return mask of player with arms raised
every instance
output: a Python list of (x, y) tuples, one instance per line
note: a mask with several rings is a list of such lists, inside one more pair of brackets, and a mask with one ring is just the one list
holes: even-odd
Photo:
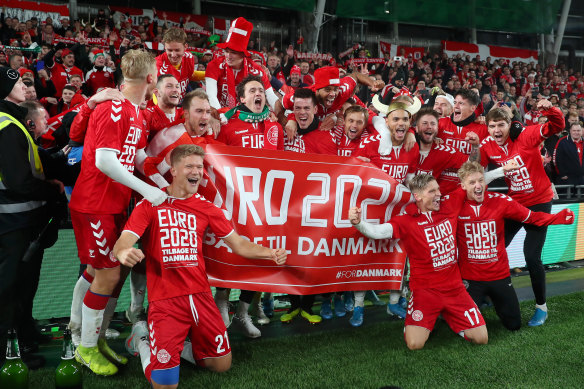
[[(457, 240), (459, 251), (459, 265), (462, 277), (468, 284), (467, 291), (477, 304), (481, 304), (486, 296), (489, 296), (502, 323), (508, 330), (518, 330), (521, 325), (521, 314), (518, 300), (510, 278), (509, 263), (505, 246), (505, 219), (537, 226), (544, 226), (554, 224), (570, 224), (574, 222), (574, 213), (569, 209), (565, 209), (556, 214), (550, 214), (543, 212), (533, 212), (504, 194), (487, 192), (483, 167), (477, 162), (465, 162), (458, 171), (462, 188), (466, 193), (466, 199), (458, 217)], [(516, 164), (515, 160), (510, 162)]]
[(416, 175), (410, 182), (409, 186), (416, 201), (417, 211), (414, 215), (405, 214), (394, 217), (386, 224), (374, 225), (361, 220), (361, 209), (353, 206), (349, 211), (349, 219), (354, 226), (367, 237), (374, 239), (401, 239), (408, 255), (411, 269), (410, 283), (411, 293), (405, 324), (404, 336), (408, 348), (413, 350), (423, 348), (438, 316), (442, 315), (453, 331), (475, 344), (486, 344), (488, 340), (488, 332), (483, 318), (478, 308), (464, 287), (457, 264), (456, 229), (457, 217), (466, 193), (460, 189), (445, 197), (441, 203), (439, 185), (433, 176), (426, 174)]
[[(139, 353), (146, 376), (155, 388), (174, 388), (178, 387), (180, 359), (185, 339), (188, 334), (193, 345), (191, 350), (185, 350), (199, 364), (213, 371), (222, 372), (230, 369), (232, 357), (227, 331), (213, 298), (208, 282), (202, 248), (202, 241), (207, 226), (230, 247), (234, 253), (246, 258), (271, 260), (280, 265), (284, 263), (287, 255), (284, 249), (272, 249), (249, 242), (237, 234), (220, 209), (196, 192), (203, 177), (204, 150), (198, 145), (179, 145), (171, 153), (171, 164), (172, 184), (166, 188), (169, 198), (163, 203), (155, 207), (147, 200), (141, 201), (135, 208), (113, 250), (115, 257), (124, 265), (132, 267), (146, 257), (148, 262), (147, 271), (147, 285), (149, 304), (148, 325), (143, 321), (135, 324), (128, 340), (129, 349), (135, 353)], [(133, 246), (141, 237), (143, 241), (145, 253)]]
[[(546, 174), (543, 165), (540, 152), (540, 144), (550, 136), (561, 132), (565, 126), (564, 116), (558, 108), (553, 107), (550, 101), (543, 99), (538, 101), (537, 108), (549, 119), (546, 123), (526, 127), (514, 141), (510, 136), (511, 126), (511, 117), (508, 111), (503, 108), (494, 108), (489, 111), (486, 118), (488, 129), (490, 136), (482, 141), (480, 149), (480, 161), (484, 167), (490, 162), (501, 166), (514, 159), (519, 166), (518, 170), (507, 173), (505, 179), (509, 189), (509, 196), (532, 211), (550, 213), (553, 193), (549, 179)], [(526, 233), (523, 246), (525, 259), (530, 275), (533, 290), (536, 302), (536, 309), (528, 325), (535, 326), (543, 325), (548, 316), (546, 300), (545, 270), (542, 263), (541, 256), (548, 228), (544, 226), (525, 225), (515, 221), (508, 221), (505, 227), (505, 240), (507, 246), (520, 229), (524, 226)]]

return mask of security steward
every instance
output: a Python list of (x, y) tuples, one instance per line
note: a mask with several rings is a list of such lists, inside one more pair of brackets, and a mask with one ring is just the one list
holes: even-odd
[[(31, 243), (36, 240), (48, 221), (50, 212), (48, 204), (60, 201), (63, 191), (63, 184), (56, 180), (46, 180), (33, 133), (26, 129), (27, 109), (17, 105), (25, 101), (25, 87), (18, 72), (6, 67), (0, 67), (0, 345), (4, 344), (8, 328), (15, 328), (23, 334), (30, 331), (26, 306), (32, 303), (37, 286), (43, 250), (35, 250), (25, 263), (23, 259)], [(24, 362), (32, 369), (40, 367), (44, 364), (44, 358), (34, 354), (36, 342), (31, 342), (28, 347), (21, 347), (21, 352)], [(0, 347), (0, 364), (4, 358), (4, 347)]]

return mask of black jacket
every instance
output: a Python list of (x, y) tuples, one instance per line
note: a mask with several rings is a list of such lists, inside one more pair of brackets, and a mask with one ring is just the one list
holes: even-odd
[[(557, 184), (565, 184), (580, 185), (584, 184), (584, 165), (580, 160), (577, 150), (577, 147), (569, 134), (559, 140), (556, 146), (556, 149), (554, 153), (554, 160), (558, 173)], [(568, 180), (561, 180), (563, 176), (567, 176)]]
[[(56, 202), (60, 200), (61, 196), (56, 187), (45, 180), (36, 177), (32, 174), (28, 156), (29, 146), (27, 138), (17, 125), (11, 124), (0, 130), (0, 172), (2, 176), (2, 182), (7, 189), (0, 189), (0, 204), (10, 204), (35, 200), (42, 200), (50, 202)], [(0, 234), (46, 222), (46, 207), (41, 207), (29, 211), (17, 213), (0, 213)], [(24, 120), (27, 110), (11, 102), (4, 100), (0, 100), (0, 111), (12, 116), (24, 125)]]

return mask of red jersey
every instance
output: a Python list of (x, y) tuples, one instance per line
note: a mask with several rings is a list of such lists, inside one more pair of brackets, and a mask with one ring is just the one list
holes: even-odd
[(75, 66), (68, 68), (63, 65), (59, 63), (55, 63), (51, 69), (51, 80), (52, 80), (57, 92), (56, 91), (55, 97), (60, 98), (62, 94), (63, 87), (70, 83), (70, 77), (73, 75), (79, 75), (83, 81), (84, 74), (80, 69)]
[(178, 123), (159, 132), (152, 138), (145, 150), (147, 157), (144, 163), (143, 171), (147, 177), (158, 172), (165, 176), (166, 180), (172, 180), (172, 176), (168, 172), (170, 169), (170, 152), (176, 147), (183, 144), (200, 144), (219, 143), (215, 141), (212, 133), (201, 136), (192, 136), (187, 132), (183, 123)]
[(110, 68), (104, 67), (100, 69), (93, 67), (86, 75), (86, 79), (85, 83), (90, 91), (90, 95), (97, 93), (98, 89), (103, 88), (115, 88), (114, 72)]
[(195, 61), (193, 56), (189, 51), (185, 51), (179, 68), (178, 69), (170, 63), (166, 52), (155, 58), (159, 76), (163, 74), (171, 74), (178, 80), (180, 87), (181, 101), (185, 94), (186, 90), (195, 70)]
[(140, 108), (127, 99), (123, 102), (117, 101), (107, 101), (97, 105), (90, 117), (86, 134), (84, 140), (84, 147), (82, 156), (83, 164), (69, 203), (70, 208), (81, 213), (100, 214), (117, 214), (125, 211), (130, 201), (132, 189), (113, 180), (102, 172), (95, 166), (96, 150), (102, 149), (113, 150), (118, 153), (118, 159), (127, 171), (133, 174), (136, 150), (145, 147), (145, 139), (143, 135), (143, 119)]
[(505, 173), (505, 180), (509, 188), (509, 195), (515, 200), (527, 207), (536, 204), (545, 203), (551, 201), (553, 196), (551, 185), (543, 166), (539, 145), (547, 138), (543, 135), (559, 132), (564, 128), (564, 119), (560, 110), (553, 108), (543, 113), (548, 117), (549, 121), (545, 124), (526, 127), (514, 142), (509, 137), (503, 146), (499, 146), (491, 136), (486, 138), (480, 143), (481, 163), (485, 166), (490, 162), (502, 166), (511, 160), (515, 160), (519, 165), (519, 169)]
[(289, 151), (303, 153), (337, 155), (337, 147), (333, 131), (322, 131), (317, 128), (303, 135), (298, 134), (291, 142), (285, 135), (284, 144), (284, 150)]
[(539, 117), (543, 116), (542, 115), (541, 112), (532, 110), (529, 111), (524, 114), (524, 121), (526, 126), (533, 125), (537, 125), (539, 122)]
[(143, 112), (144, 117), (146, 122), (145, 131), (145, 136), (148, 141), (150, 140), (161, 130), (171, 126), (174, 123), (182, 119), (183, 111), (182, 107), (177, 107), (175, 111), (174, 115), (168, 115), (157, 106), (153, 104), (153, 106), (146, 108)]
[[(278, 123), (268, 120), (253, 123), (244, 121), (234, 116), (226, 124), (222, 126), (218, 136), (216, 140), (230, 146), (235, 146), (259, 149), (271, 149), (284, 150), (284, 139), (282, 127)], [(266, 139), (268, 143), (265, 144)]]
[(564, 213), (561, 212), (555, 215), (539, 212), (533, 212), (521, 205), (504, 194), (487, 192), (482, 203), (467, 200), (462, 207), (458, 217), (457, 238), (460, 271), (463, 279), (477, 281), (494, 281), (506, 278), (510, 275), (508, 258), (505, 246), (505, 236), (504, 229), (505, 219), (515, 220), (519, 222), (541, 226), (560, 223), (564, 218)]
[(358, 148), (352, 155), (353, 157), (361, 156), (369, 158), (371, 162), (385, 172), (399, 183), (404, 183), (408, 174), (414, 174), (417, 170), (420, 157), (419, 148), (417, 144), (408, 152), (401, 146), (393, 146), (389, 155), (385, 156), (380, 155), (378, 151), (379, 147), (380, 135), (375, 135), (363, 139)]
[[(340, 79), (339, 92), (331, 107), (327, 109), (320, 103), (317, 104), (317, 118), (321, 121), (325, 119), (329, 115), (335, 113), (340, 110), (345, 102), (352, 96), (357, 84), (355, 80), (350, 76)], [(292, 110), (294, 102), (293, 93), (291, 94), (286, 94), (283, 99), (282, 103), (285, 109)]]
[(420, 159), (418, 168), (415, 174), (429, 174), (434, 176), (439, 184), (441, 193), (446, 194), (451, 192), (457, 188), (460, 182), (456, 171), (469, 159), (467, 155), (447, 145), (433, 143), (431, 149), (428, 154), (420, 153)]
[(234, 231), (232, 226), (226, 219), (222, 211), (202, 196), (195, 194), (189, 198), (183, 199), (169, 197), (164, 203), (155, 207), (146, 200), (140, 201), (133, 211), (124, 229), (138, 237), (143, 237), (143, 245), (148, 263), (146, 267), (148, 298), (149, 302), (210, 291), (202, 250), (202, 239), (208, 225), (218, 237), (223, 238), (228, 236)]
[(488, 130), (486, 125), (473, 122), (465, 126), (458, 126), (452, 122), (451, 117), (448, 117), (439, 119), (439, 128), (437, 137), (445, 141), (445, 144), (454, 148), (465, 154), (469, 155), (471, 151), (471, 146), (465, 139), (468, 132), (475, 132), (481, 141), (489, 135)]
[(457, 225), (457, 217), (466, 194), (463, 190), (459, 189), (443, 197), (440, 212), (417, 212), (413, 215), (407, 214), (392, 217), (389, 221), (393, 228), (393, 239), (399, 239), (403, 244), (408, 255), (410, 266), (410, 286), (412, 290), (428, 288), (437, 289), (450, 289), (462, 286), (462, 281), (457, 263), (456, 231)]
[(338, 156), (352, 156), (353, 154), (358, 148), (362, 140), (370, 136), (379, 134), (374, 128), (365, 128), (359, 137), (351, 140), (345, 133), (344, 126), (335, 126), (333, 130), (337, 146)]
[[(221, 56), (214, 59), (208, 63), (206, 70), (205, 76), (217, 81), (217, 97), (221, 106), (224, 107), (232, 108), (239, 104), (236, 94), (236, 87), (246, 76), (251, 75), (259, 76), (262, 80), (265, 91), (267, 91), (271, 88), (270, 78), (258, 64), (248, 59), (244, 59), (244, 63), (242, 69), (238, 70), (230, 69), (226, 69), (229, 67), (225, 61), (225, 57)], [(233, 75), (233, 78), (230, 82), (231, 76), (231, 71)]]

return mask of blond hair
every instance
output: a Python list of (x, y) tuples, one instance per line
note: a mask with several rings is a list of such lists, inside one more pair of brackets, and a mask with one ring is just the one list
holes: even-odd
[(205, 152), (202, 147), (192, 144), (184, 144), (176, 147), (172, 150), (170, 156), (171, 166), (174, 166), (184, 158), (193, 155), (197, 155), (204, 159)]
[(181, 28), (175, 27), (171, 27), (164, 33), (163, 38), (163, 43), (168, 43), (175, 42), (185, 44), (187, 40), (187, 36), (185, 31)]
[(125, 82), (128, 82), (145, 80), (149, 74), (156, 73), (156, 64), (155, 57), (150, 53), (139, 50), (130, 50), (122, 57), (121, 66), (122, 72)]
[(428, 174), (417, 174), (409, 183), (409, 188), (412, 193), (419, 193), (425, 189), (429, 183), (436, 180), (432, 175)]
[(467, 161), (460, 167), (457, 173), (459, 178), (461, 182), (465, 180), (469, 175), (476, 173), (484, 173), (484, 168), (478, 162), (474, 161)]

